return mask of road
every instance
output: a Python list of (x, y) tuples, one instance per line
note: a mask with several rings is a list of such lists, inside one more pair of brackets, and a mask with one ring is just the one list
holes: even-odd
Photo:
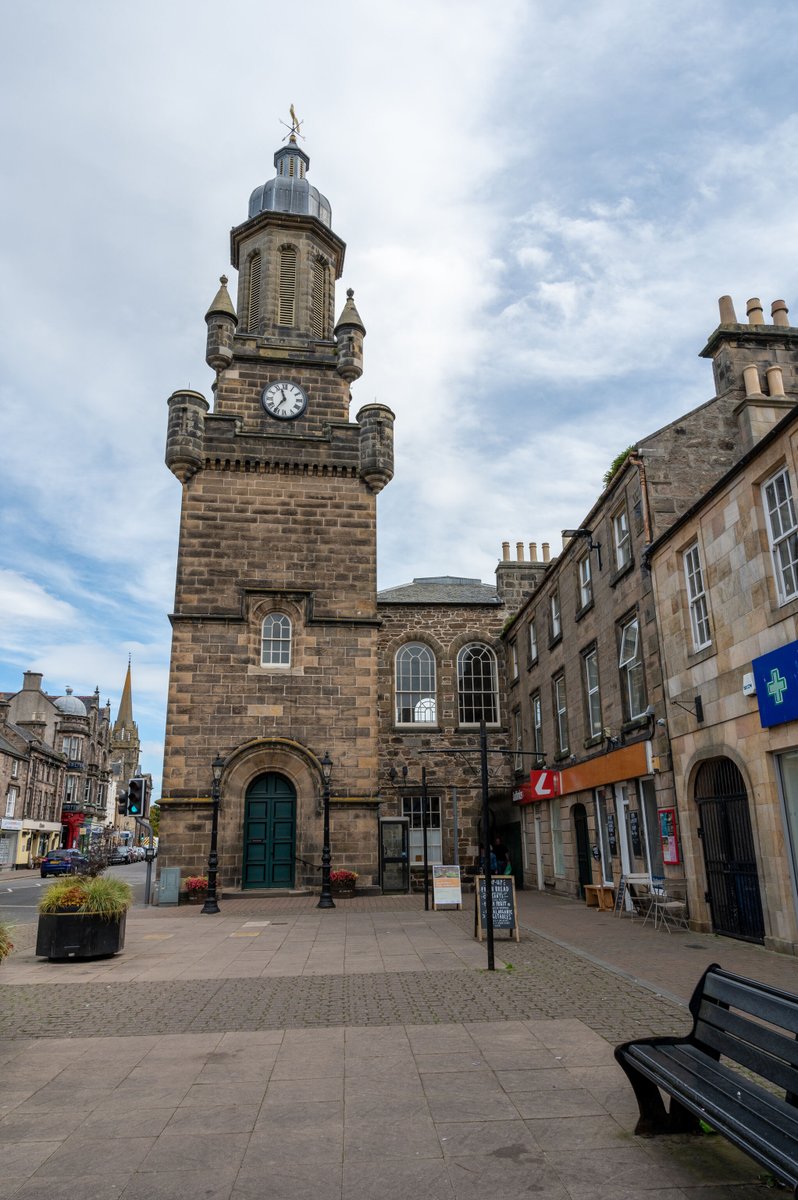
[[(51, 876), (43, 880), (38, 872), (20, 872), (13, 879), (0, 881), (0, 917), (16, 925), (31, 923), (37, 920), (37, 907), (42, 890), (50, 886), (56, 877)], [(134, 887), (134, 904), (143, 904), (144, 900), (146, 872), (146, 863), (142, 861), (128, 866), (114, 866), (108, 868), (108, 873), (125, 880)]]

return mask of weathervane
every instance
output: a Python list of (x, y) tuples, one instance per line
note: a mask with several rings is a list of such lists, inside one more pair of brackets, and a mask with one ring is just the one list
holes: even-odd
[(291, 122), (290, 126), (282, 120), (280, 122), (289, 132), (283, 139), (283, 141), (290, 140), (295, 142), (298, 136), (304, 138), (304, 135), (301, 134), (301, 127), (302, 123), (297, 116), (295, 110), (293, 103), (290, 106), (289, 111)]

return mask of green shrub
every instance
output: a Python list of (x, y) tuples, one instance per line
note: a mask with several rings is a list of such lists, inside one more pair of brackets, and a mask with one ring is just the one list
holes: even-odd
[(12, 928), (7, 922), (0, 920), (0, 963), (10, 954), (14, 946), (11, 936)]
[(41, 896), (39, 907), (40, 913), (55, 913), (68, 906), (78, 912), (99, 915), (109, 920), (118, 917), (130, 908), (133, 900), (132, 888), (128, 883), (113, 877), (99, 876), (95, 877), (79, 876), (56, 880)]

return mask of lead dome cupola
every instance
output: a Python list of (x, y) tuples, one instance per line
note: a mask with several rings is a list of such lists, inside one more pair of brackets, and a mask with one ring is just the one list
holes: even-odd
[(72, 716), (87, 717), (87, 712), (86, 707), (80, 699), (72, 694), (72, 688), (67, 686), (65, 695), (56, 699), (54, 703), (56, 708), (63, 714)]
[(309, 183), (306, 177), (309, 166), (309, 156), (300, 148), (293, 133), (287, 144), (276, 151), (274, 158), (276, 174), (273, 179), (258, 187), (252, 192), (249, 203), (248, 217), (252, 219), (261, 213), (269, 211), (313, 216), (320, 220), (324, 225), (331, 228), (331, 207), (327, 198), (314, 186)]

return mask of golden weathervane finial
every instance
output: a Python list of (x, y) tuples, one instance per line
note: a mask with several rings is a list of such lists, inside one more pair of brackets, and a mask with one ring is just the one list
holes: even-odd
[(289, 125), (282, 121), (280, 122), (289, 132), (283, 140), (289, 140), (296, 143), (296, 137), (304, 137), (301, 133), (301, 127), (303, 123), (297, 116), (292, 102), (289, 109), (291, 124)]

